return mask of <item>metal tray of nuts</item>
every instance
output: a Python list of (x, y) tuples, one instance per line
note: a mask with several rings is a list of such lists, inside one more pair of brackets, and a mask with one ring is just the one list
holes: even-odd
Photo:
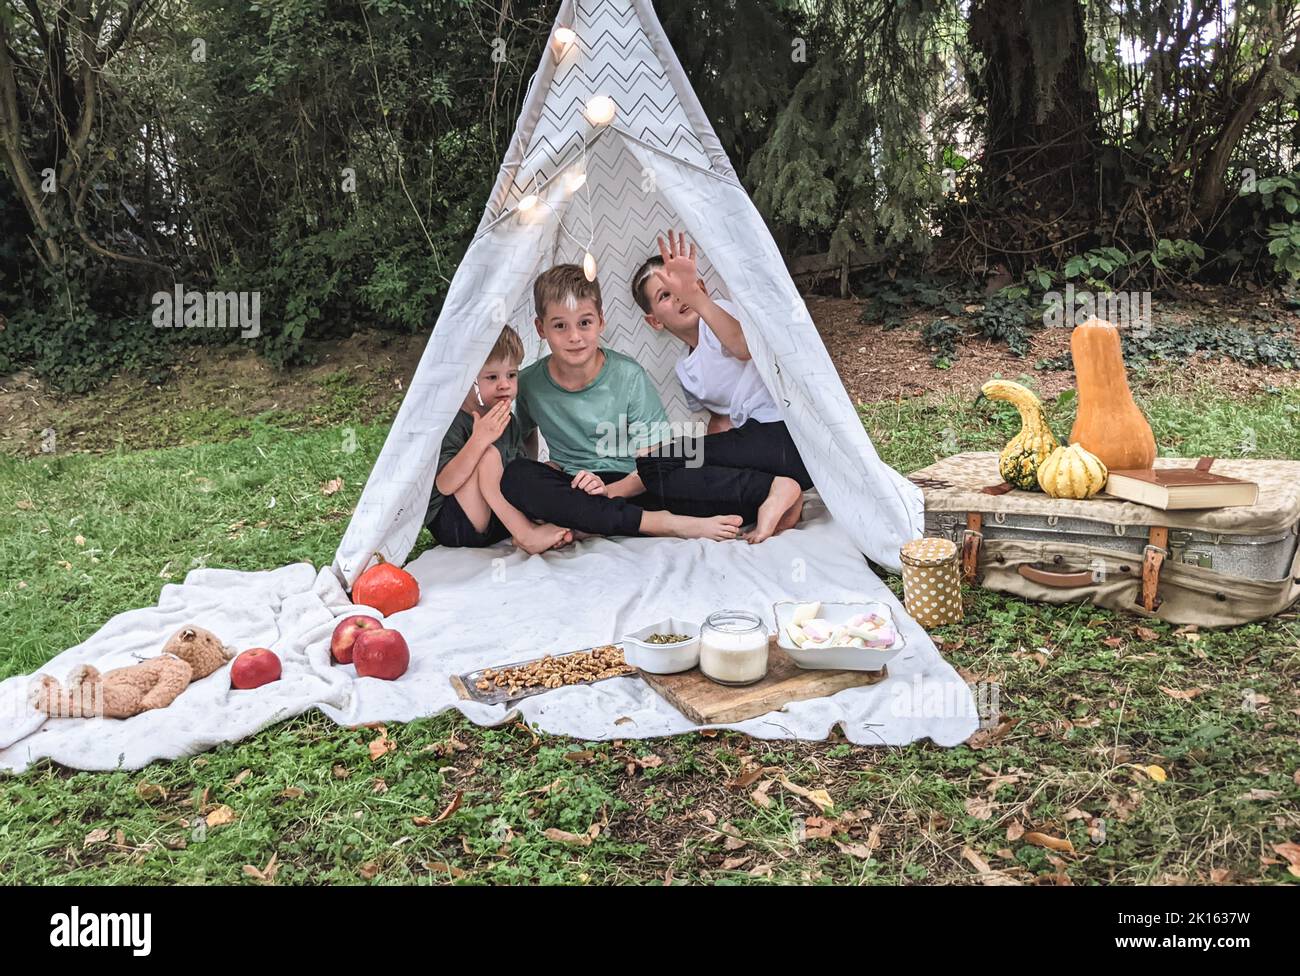
[(610, 678), (638, 674), (637, 669), (625, 662), (621, 644), (605, 644), (560, 655), (546, 655), (540, 658), (482, 669), (450, 677), (451, 683), (461, 698), (485, 704), (502, 704), (541, 694), (559, 687), (588, 684)]

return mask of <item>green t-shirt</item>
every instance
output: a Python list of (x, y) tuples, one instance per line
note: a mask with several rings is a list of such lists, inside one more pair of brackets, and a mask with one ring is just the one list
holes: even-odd
[[(467, 443), (473, 431), (474, 417), (462, 409), (454, 416), (442, 441), (435, 476), (454, 458)], [(508, 464), (523, 452), (523, 432), (517, 417), (512, 416), (504, 431), (494, 443), (501, 456), (503, 466)], [(440, 509), (445, 498), (434, 485), (424, 524), (429, 526)]]
[(636, 469), (635, 458), (637, 449), (670, 439), (668, 418), (658, 394), (645, 370), (634, 359), (609, 349), (604, 349), (605, 362), (592, 383), (578, 391), (565, 390), (555, 382), (548, 368), (549, 355), (520, 371), (516, 404), (519, 421), (525, 437), (537, 426), (548, 445), (551, 459), (571, 474), (580, 470), (629, 473)]

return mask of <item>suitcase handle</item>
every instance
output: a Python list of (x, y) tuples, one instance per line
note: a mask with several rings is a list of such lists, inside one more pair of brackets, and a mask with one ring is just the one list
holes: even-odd
[(1049, 587), (1071, 589), (1095, 585), (1095, 581), (1092, 571), (1057, 572), (1045, 570), (1026, 564), (1021, 564), (1018, 568), (1019, 574), (1026, 579)]

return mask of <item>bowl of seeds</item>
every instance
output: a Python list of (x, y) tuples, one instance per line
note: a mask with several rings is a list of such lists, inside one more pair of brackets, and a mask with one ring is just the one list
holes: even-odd
[(688, 670), (698, 665), (700, 624), (669, 618), (624, 635), (621, 641), (626, 662), (648, 673), (661, 674), (672, 674)]

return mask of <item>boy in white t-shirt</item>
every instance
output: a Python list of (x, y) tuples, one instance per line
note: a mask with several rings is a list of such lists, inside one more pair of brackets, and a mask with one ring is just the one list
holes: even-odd
[[(658, 448), (638, 460), (638, 472), (646, 490), (667, 499), (705, 497), (726, 483), (723, 472), (737, 469), (761, 472), (774, 477), (768, 501), (759, 511), (755, 527), (745, 538), (756, 543), (798, 523), (802, 508), (802, 492), (813, 484), (776, 403), (754, 365), (735, 306), (725, 300), (711, 298), (697, 272), (695, 245), (687, 246), (684, 236), (670, 231), (667, 244), (659, 238), (660, 254), (645, 261), (632, 280), (632, 294), (651, 328), (667, 331), (690, 347), (675, 368), (690, 407), (709, 411), (708, 435), (689, 445), (675, 443)], [(688, 458), (702, 459), (703, 467), (688, 466)]]

